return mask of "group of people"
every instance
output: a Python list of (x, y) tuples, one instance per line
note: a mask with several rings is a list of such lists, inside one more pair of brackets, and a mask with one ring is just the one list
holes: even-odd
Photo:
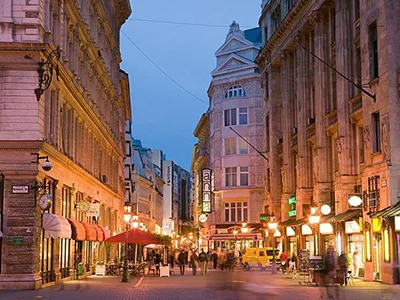
[(208, 264), (208, 262), (213, 260), (216, 258), (209, 252), (206, 253), (202, 248), (200, 254), (199, 252), (198, 254), (196, 250), (190, 250), (190, 252), (187, 252), (183, 250), (179, 253), (177, 259), (177, 263), (179, 264), (180, 270), (180, 274), (184, 276), (185, 272), (186, 264), (189, 264), (189, 266), (192, 270), (192, 275), (196, 275), (198, 265), (199, 266), (200, 266), (201, 275), (203, 276), (207, 274)]
[(282, 251), (279, 258), (281, 263), (281, 269), (283, 274), (287, 272), (287, 270), (291, 271), (292, 272), (296, 270), (297, 266), (297, 257), (295, 253), (293, 252), (291, 257), (289, 257), (285, 251)]

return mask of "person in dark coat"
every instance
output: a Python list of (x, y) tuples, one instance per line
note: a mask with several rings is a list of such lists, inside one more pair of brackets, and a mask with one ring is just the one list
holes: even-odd
[(213, 268), (216, 269), (218, 264), (218, 256), (215, 251), (214, 251), (211, 256), (213, 263)]
[(154, 263), (156, 267), (156, 275), (159, 275), (160, 273), (160, 271), (161, 257), (160, 253), (156, 252), (158, 253), (155, 254)]
[(197, 267), (199, 263), (199, 259), (197, 254), (194, 250), (190, 258), (190, 262), (192, 269), (192, 275), (196, 275), (196, 273)]
[(178, 256), (178, 261), (180, 268), (180, 274), (183, 275), (184, 275), (185, 271), (186, 260), (186, 256), (184, 250), (181, 250), (180, 254)]

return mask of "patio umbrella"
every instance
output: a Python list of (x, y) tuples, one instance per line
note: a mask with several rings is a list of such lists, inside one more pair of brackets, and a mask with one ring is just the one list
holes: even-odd
[(127, 241), (128, 243), (147, 244), (152, 244), (156, 243), (155, 236), (152, 234), (148, 232), (138, 229), (131, 229), (127, 232), (122, 232), (107, 239), (106, 242), (117, 243), (124, 243)]

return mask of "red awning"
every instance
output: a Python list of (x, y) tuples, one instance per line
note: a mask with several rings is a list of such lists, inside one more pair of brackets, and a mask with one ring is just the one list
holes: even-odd
[(76, 220), (72, 219), (68, 219), (69, 223), (71, 224), (72, 234), (72, 239), (79, 241), (84, 241), (86, 236), (86, 232), (85, 228), (82, 223)]
[(98, 225), (101, 229), (103, 233), (104, 239), (105, 240), (109, 238), (110, 236), (110, 232), (106, 227), (99, 225)]
[(97, 241), (101, 242), (104, 241), (104, 234), (102, 230), (99, 226), (100, 225), (94, 225), (94, 227), (97, 233)]
[(149, 244), (154, 244), (156, 243), (154, 235), (148, 232), (140, 230), (141, 229), (131, 229), (131, 230), (120, 233), (107, 239), (106, 242), (119, 243), (124, 243), (127, 241), (128, 243)]
[(86, 232), (85, 239), (87, 241), (97, 241), (97, 232), (96, 228), (94, 224), (91, 224), (83, 222), (82, 223), (84, 227)]

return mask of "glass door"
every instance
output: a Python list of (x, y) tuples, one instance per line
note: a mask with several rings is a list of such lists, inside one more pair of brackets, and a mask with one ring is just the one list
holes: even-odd
[(382, 247), (382, 238), (381, 233), (374, 233), (373, 238), (373, 268), (374, 280), (378, 281), (382, 280), (381, 271), (381, 267)]

